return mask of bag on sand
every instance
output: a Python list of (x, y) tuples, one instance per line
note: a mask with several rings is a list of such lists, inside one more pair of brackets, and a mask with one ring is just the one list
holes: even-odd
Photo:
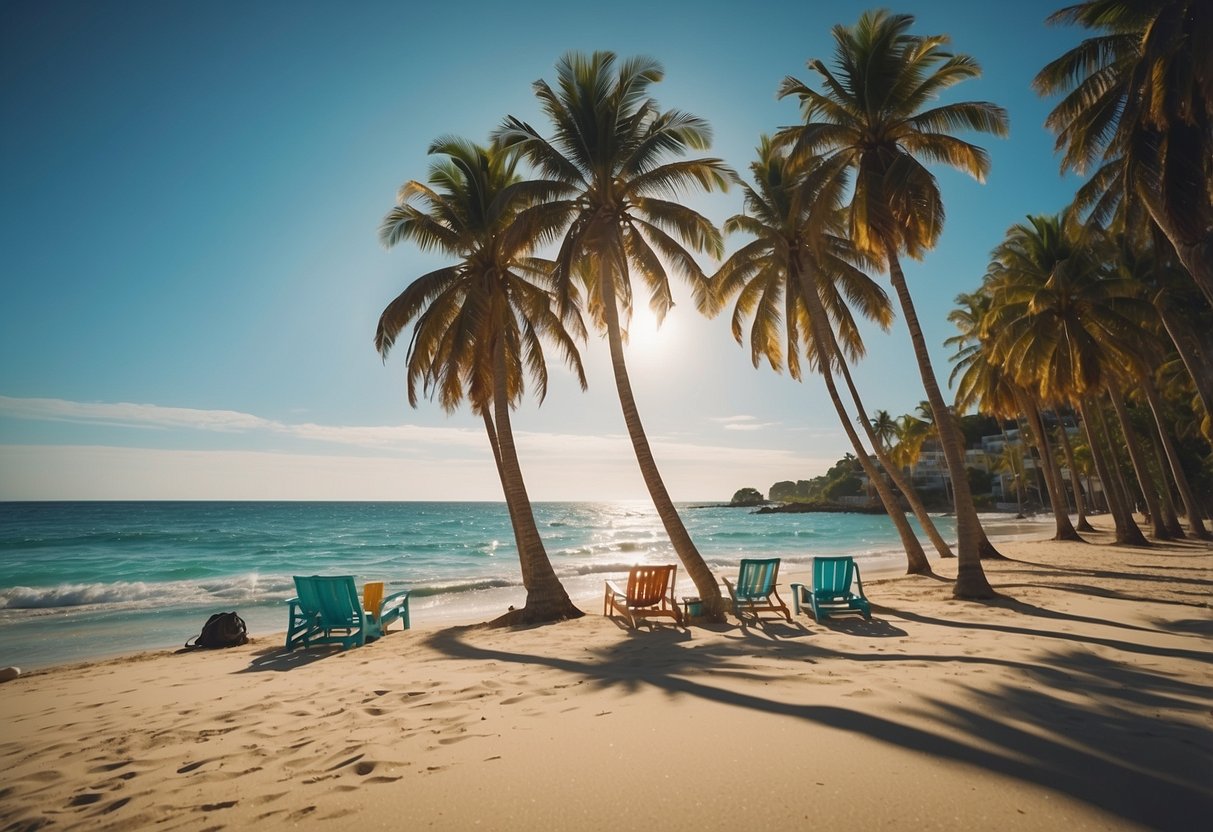
[(192, 645), (187, 641), (185, 647), (214, 648), (222, 648), (236, 646), (244, 644), (248, 641), (247, 629), (244, 621), (234, 612), (215, 613), (211, 615)]

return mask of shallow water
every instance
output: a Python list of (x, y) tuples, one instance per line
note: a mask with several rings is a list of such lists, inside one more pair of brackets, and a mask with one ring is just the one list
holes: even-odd
[[(236, 609), (254, 635), (282, 631), (286, 625), (285, 599), (294, 596), (293, 574), (352, 574), (358, 582), (384, 579), (390, 591), (409, 588), (414, 623), (489, 618), (525, 601), (508, 515), (502, 503), (61, 502), (53, 503), (0, 503), (0, 664), (33, 667), (186, 642), (213, 611)], [(866, 571), (901, 568), (905, 563), (895, 531), (885, 516), (856, 514), (755, 514), (747, 508), (680, 506), (687, 529), (714, 572), (728, 575), (740, 557), (782, 556), (782, 579), (794, 581), (816, 555), (853, 554)], [(533, 510), (548, 553), (570, 596), (592, 611), (604, 578), (623, 573), (631, 564), (676, 562), (655, 510), (647, 503), (537, 503)], [(1036, 527), (1030, 522), (990, 528), (991, 534), (1018, 534)], [(954, 540), (954, 519), (937, 518), (944, 537)], [(694, 590), (680, 569), (679, 592)]]

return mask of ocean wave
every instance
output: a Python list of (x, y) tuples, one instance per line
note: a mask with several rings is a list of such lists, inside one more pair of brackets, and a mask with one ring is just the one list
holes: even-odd
[(256, 575), (245, 575), (222, 580), (159, 582), (130, 582), (66, 583), (45, 587), (16, 586), (0, 590), (0, 609), (27, 610), (77, 607), (196, 606), (219, 601), (262, 601), (283, 599), (293, 593), (293, 585), (281, 579), (263, 579)]
[(470, 580), (462, 582), (449, 583), (438, 585), (423, 585), (410, 588), (410, 596), (425, 597), (448, 594), (457, 594), (489, 589), (507, 588), (521, 585), (521, 581), (515, 581), (489, 578), (491, 579)]

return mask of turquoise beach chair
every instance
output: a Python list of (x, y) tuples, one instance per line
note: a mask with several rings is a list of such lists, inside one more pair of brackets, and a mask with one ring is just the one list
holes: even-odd
[(360, 603), (352, 576), (294, 576), (297, 597), (289, 600), (289, 620), (285, 646), (288, 650), (300, 645), (307, 647), (317, 644), (340, 644), (345, 648), (364, 645), (367, 640), (383, 636), (393, 621), (401, 619), (404, 629), (409, 629), (408, 590), (383, 598), (383, 582), (367, 583), (366, 603)]
[[(798, 615), (803, 604), (809, 606), (815, 619), (820, 622), (839, 612), (858, 611), (867, 620), (871, 619), (870, 603), (864, 594), (858, 566), (850, 556), (835, 557), (814, 557), (812, 564), (812, 589), (796, 582), (791, 585), (795, 610)], [(856, 586), (857, 593), (851, 590), (853, 580)]]
[(757, 613), (763, 611), (781, 612), (790, 623), (792, 617), (788, 607), (777, 594), (776, 587), (780, 563), (779, 557), (768, 559), (741, 559), (736, 585), (726, 578), (722, 580), (733, 602), (733, 613), (739, 617), (744, 609), (752, 613), (757, 617)]

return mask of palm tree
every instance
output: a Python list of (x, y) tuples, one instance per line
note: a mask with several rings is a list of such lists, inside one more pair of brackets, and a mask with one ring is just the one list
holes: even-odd
[(897, 423), (887, 410), (881, 409), (874, 412), (870, 419), (871, 426), (879, 441), (881, 446), (886, 452), (890, 450), (897, 435)]
[[(887, 296), (856, 264), (863, 262), (848, 241), (837, 235), (824, 213), (811, 215), (808, 208), (816, 203), (799, 169), (764, 135), (758, 149), (758, 160), (751, 165), (755, 186), (743, 185), (746, 212), (726, 219), (725, 232), (744, 232), (755, 238), (728, 258), (712, 281), (716, 300), (721, 304), (736, 295), (731, 328), (738, 343), (742, 343), (744, 319), (753, 317), (750, 329), (751, 359), (756, 368), (764, 357), (777, 372), (785, 363), (779, 330), (786, 336), (786, 361), (791, 377), (800, 381), (801, 332), (808, 336), (804, 348), (811, 364), (820, 371), (832, 403), (871, 486), (875, 488), (906, 549), (909, 574), (925, 574), (931, 571), (925, 554), (900, 505), (856, 433), (834, 382), (834, 364), (845, 365), (844, 350), (854, 359), (863, 353), (863, 345), (846, 298), (850, 298), (868, 317), (887, 327), (892, 315)], [(836, 340), (835, 325), (842, 337)], [(871, 433), (874, 448), (879, 444)]]
[(1069, 519), (1061, 475), (1048, 449), (1047, 438), (1037, 399), (1029, 389), (1015, 379), (1011, 370), (996, 352), (993, 334), (996, 309), (994, 296), (988, 285), (996, 279), (988, 274), (986, 290), (975, 293), (963, 293), (956, 298), (958, 308), (949, 313), (949, 319), (960, 329), (960, 334), (947, 339), (944, 343), (959, 346), (951, 381), (958, 379), (956, 400), (958, 411), (964, 411), (975, 404), (981, 412), (992, 415), (1001, 420), (1024, 417), (1034, 444), (1040, 451), (1054, 517), (1056, 540), (1081, 540)]
[(542, 227), (565, 227), (553, 274), (564, 309), (584, 301), (594, 323), (606, 332), (617, 391), (640, 470), (664, 528), (712, 618), (724, 615), (719, 586), (686, 530), (661, 478), (637, 409), (626, 366), (621, 315), (630, 317), (633, 301), (632, 273), (639, 277), (650, 294), (649, 305), (660, 321), (673, 304), (668, 273), (669, 267), (690, 283), (697, 302), (707, 310), (707, 280), (691, 250), (719, 258), (724, 252), (720, 233), (708, 219), (673, 198), (683, 191), (725, 189), (733, 172), (718, 158), (680, 158), (710, 145), (710, 128), (703, 119), (677, 110), (661, 110), (647, 92), (665, 73), (656, 61), (641, 57), (619, 61), (612, 52), (595, 52), (590, 56), (569, 52), (557, 62), (555, 90), (541, 79), (532, 87), (554, 131), (550, 140), (519, 119), (508, 116), (494, 136), (505, 145), (519, 148), (542, 178), (568, 191), (568, 196), (554, 197), (531, 211), (531, 221)]
[(1017, 443), (1006, 442), (1003, 447), (1002, 451), (995, 461), (995, 470), (1009, 474), (1014, 485), (1017, 501), (1017, 512), (1019, 517), (1023, 518), (1023, 481), (1025, 477), (1024, 461), (1022, 447)]
[(910, 335), (926, 393), (941, 430), (941, 442), (956, 497), (959, 565), (954, 594), (961, 598), (989, 598), (995, 596), (980, 565), (982, 533), (965, 471), (962, 435), (948, 414), (899, 259), (901, 252), (918, 259), (936, 243), (945, 215), (937, 181), (920, 161), (941, 162), (982, 179), (990, 166), (985, 151), (948, 133), (957, 127), (1004, 136), (1008, 130), (1005, 110), (987, 102), (961, 102), (927, 107), (942, 91), (979, 74), (979, 66), (968, 56), (944, 52), (948, 37), (910, 35), (913, 17), (879, 11), (864, 13), (854, 27), (834, 27), (836, 72), (817, 59), (807, 64), (821, 76), (825, 91), (820, 93), (789, 76), (781, 86), (779, 96), (797, 95), (805, 124), (780, 131), (781, 139), (794, 143), (797, 154), (823, 155), (823, 170), (840, 179), (854, 173), (853, 191), (849, 208), (850, 234), (858, 249), (879, 259), (886, 265)]
[[(1206, 0), (1087, 0), (1061, 9), (1047, 19), (1051, 24), (1077, 24), (1097, 33), (1043, 68), (1032, 83), (1040, 95), (1064, 95), (1045, 122), (1057, 135), (1057, 148), (1064, 150), (1062, 169), (1085, 173), (1096, 166), (1089, 191), (1111, 193), (1115, 199), (1102, 199), (1105, 207), (1117, 199), (1141, 202), (1168, 239), (1209, 303), (1213, 304), (1213, 61), (1209, 45), (1213, 30), (1213, 5)], [(1110, 209), (1103, 207), (1096, 217), (1103, 220)]]
[(1117, 542), (1138, 545), (1146, 542), (1124, 503), (1119, 499), (1111, 465), (1101, 455), (1099, 413), (1092, 400), (1111, 380), (1109, 357), (1115, 355), (1124, 332), (1133, 330), (1141, 316), (1141, 304), (1131, 297), (1131, 287), (1105, 273), (1101, 257), (1064, 227), (1060, 217), (1028, 217), (1030, 223), (1013, 226), (995, 252), (988, 275), (995, 298), (989, 330), (996, 333), (993, 352), (1012, 372), (1017, 383), (1036, 390), (1041, 400), (1077, 400), (1095, 461), (1116, 525)]
[(584, 614), (573, 605), (555, 573), (538, 533), (517, 456), (509, 410), (521, 398), (528, 376), (537, 386), (541, 401), (546, 390), (547, 370), (541, 339), (549, 340), (586, 386), (580, 357), (569, 329), (584, 335), (579, 317), (556, 314), (548, 279), (551, 263), (529, 256), (543, 236), (543, 228), (518, 224), (519, 213), (535, 199), (545, 195), (544, 190), (521, 182), (515, 171), (518, 153), (445, 137), (433, 143), (428, 152), (446, 157), (431, 164), (427, 185), (413, 180), (401, 187), (398, 204), (384, 217), (379, 238), (388, 248), (406, 240), (455, 258), (457, 262), (418, 277), (381, 313), (374, 344), (385, 360), (403, 329), (413, 323), (406, 362), (409, 404), (417, 407), (418, 385), (451, 413), (467, 398), (473, 411), (482, 416), (497, 465), (519, 553), (527, 604), (494, 623), (528, 623), (577, 617)]

